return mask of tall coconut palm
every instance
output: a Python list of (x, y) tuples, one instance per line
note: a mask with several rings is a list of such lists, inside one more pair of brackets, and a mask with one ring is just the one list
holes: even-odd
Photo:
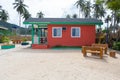
[[(23, 13), (23, 18), (26, 20), (31, 17), (31, 14), (27, 11), (25, 11), (24, 15)], [(26, 25), (25, 26), (26, 27), (25, 34), (26, 37), (27, 33), (28, 29)]]
[(31, 14), (27, 11), (26, 10), (24, 14), (23, 12), (23, 18), (26, 20), (31, 17)]
[(86, 1), (85, 5), (83, 10), (85, 18), (90, 18), (91, 6), (91, 5), (90, 1)]
[(116, 20), (118, 25), (120, 22), (120, 12), (118, 12), (117, 15)]
[(101, 8), (100, 13), (101, 14), (99, 14), (101, 19), (103, 18), (101, 17), (105, 17), (106, 12), (104, 7), (103, 6), (102, 4), (100, 7)]
[(70, 14), (68, 14), (67, 13), (66, 18), (71, 18)]
[(109, 23), (111, 20), (111, 19), (110, 15), (108, 15), (105, 20), (105, 22), (109, 24)]
[(77, 18), (77, 14), (73, 14), (72, 18), (75, 18), (73, 19)]
[(5, 21), (6, 22), (8, 20), (9, 16), (8, 17), (8, 12), (2, 9), (1, 8), (0, 15), (0, 19), (1, 21)]
[(2, 7), (0, 4), (0, 9), (1, 11)]
[(94, 18), (99, 18), (99, 15), (100, 9), (98, 4), (93, 4), (94, 14), (93, 13)]
[(106, 33), (106, 43), (108, 43), (109, 37), (108, 38), (109, 33), (108, 29), (109, 31), (108, 26), (109, 28), (109, 21), (110, 23), (111, 19), (110, 15), (108, 15), (105, 20), (106, 24), (107, 22)]
[(16, 9), (19, 15), (19, 26), (21, 26), (21, 18), (23, 14), (27, 11), (26, 7), (29, 7), (23, 3), (25, 1), (23, 0), (15, 0), (15, 3), (13, 3), (14, 6), (15, 4), (14, 9)]
[(94, 5), (93, 3), (94, 15), (93, 13), (94, 18), (101, 19), (103, 18), (101, 17), (105, 17), (104, 16), (106, 12), (105, 13), (105, 8), (104, 8), (102, 3), (95, 3)]
[(112, 26), (116, 26), (117, 24), (118, 13), (119, 15), (120, 13), (120, 7), (117, 6), (120, 6), (120, 0), (106, 0), (106, 4), (108, 8), (108, 9), (112, 10), (113, 14), (114, 18), (113, 16), (114, 20), (114, 25)]
[(37, 17), (39, 18), (43, 18), (44, 16), (43, 11), (42, 13), (41, 11), (37, 13)]
[(111, 10), (113, 15), (112, 19), (114, 22), (112, 26), (114, 26), (114, 35), (115, 33), (115, 28), (117, 27), (119, 19), (117, 16), (119, 13), (120, 15), (120, 6), (119, 8), (120, 4), (120, 0), (106, 0), (106, 2), (107, 8)]
[(83, 0), (78, 0), (75, 4), (78, 9), (79, 7), (79, 18), (80, 16), (80, 12), (84, 10), (85, 3), (84, 5), (85, 1)]

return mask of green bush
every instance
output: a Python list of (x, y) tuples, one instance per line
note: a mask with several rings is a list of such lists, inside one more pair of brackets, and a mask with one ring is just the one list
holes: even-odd
[(27, 41), (27, 38), (23, 38), (22, 41), (25, 42)]
[(0, 39), (0, 43), (2, 43), (2, 39)]
[(116, 50), (120, 50), (120, 42), (116, 42), (114, 43), (112, 48)]
[(2, 36), (2, 40), (1, 38), (2, 43), (7, 43), (8, 45), (10, 41), (9, 37), (5, 36)]

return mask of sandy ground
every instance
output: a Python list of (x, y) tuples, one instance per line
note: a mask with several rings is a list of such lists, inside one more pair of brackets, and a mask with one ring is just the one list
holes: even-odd
[(80, 50), (53, 50), (47, 49), (49, 50), (31, 49), (27, 47), (29, 46), (25, 46), (17, 45), (15, 49), (3, 50), (0, 49), (0, 80), (120, 80), (120, 54), (116, 54), (117, 58), (108, 57), (110, 56), (108, 55), (104, 55), (103, 59), (99, 59), (99, 57), (88, 55), (88, 57), (84, 58)]

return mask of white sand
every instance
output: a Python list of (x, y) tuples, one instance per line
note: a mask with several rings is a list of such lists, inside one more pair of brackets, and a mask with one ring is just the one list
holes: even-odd
[(89, 57), (84, 58), (80, 50), (46, 50), (34, 49), (26, 48), (26, 46), (23, 46), (17, 45), (17, 48), (13, 49), (5, 50), (1, 50), (0, 48), (0, 80), (120, 80), (120, 54), (116, 54), (117, 58), (108, 57), (110, 56), (108, 55), (104, 55), (103, 59), (99, 59), (99, 57), (89, 55)]

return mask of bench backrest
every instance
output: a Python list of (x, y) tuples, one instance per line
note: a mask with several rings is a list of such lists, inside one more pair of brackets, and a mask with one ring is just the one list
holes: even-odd
[(108, 44), (92, 44), (92, 46), (97, 47), (103, 47), (108, 48)]
[(82, 47), (86, 50), (99, 51), (103, 48), (100, 47), (96, 47), (90, 46), (84, 46)]

